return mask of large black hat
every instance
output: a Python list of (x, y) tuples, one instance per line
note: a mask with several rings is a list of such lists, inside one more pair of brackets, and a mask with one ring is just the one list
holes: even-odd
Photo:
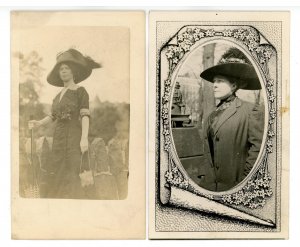
[(220, 75), (235, 79), (235, 81), (237, 84), (238, 88), (242, 89), (251, 90), (257, 90), (261, 89), (261, 85), (259, 79), (255, 70), (247, 58), (239, 49), (235, 48), (231, 48), (223, 55), (218, 64), (203, 71), (200, 75), (200, 77), (208, 81), (213, 82), (214, 76)]
[(70, 49), (66, 51), (59, 54), (56, 59), (56, 63), (54, 67), (48, 75), (47, 78), (48, 83), (52, 85), (60, 87), (64, 86), (62, 81), (59, 75), (59, 68), (62, 63), (71, 64), (73, 69), (74, 69), (73, 73), (77, 73), (74, 82), (78, 83), (84, 80), (89, 77), (92, 72), (92, 69), (99, 68), (102, 66), (89, 57), (88, 56), (84, 56), (78, 51), (74, 49)]

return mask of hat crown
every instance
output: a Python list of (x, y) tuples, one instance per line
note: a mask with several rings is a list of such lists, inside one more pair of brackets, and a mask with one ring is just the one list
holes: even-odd
[(250, 64), (250, 62), (246, 56), (238, 49), (234, 47), (232, 47), (226, 51), (222, 56), (218, 64), (233, 63), (241, 63)]
[(81, 64), (83, 66), (87, 66), (86, 60), (85, 59), (83, 55), (78, 51), (74, 49), (69, 49), (69, 50), (59, 53), (56, 57), (57, 63), (68, 62), (73, 62)]

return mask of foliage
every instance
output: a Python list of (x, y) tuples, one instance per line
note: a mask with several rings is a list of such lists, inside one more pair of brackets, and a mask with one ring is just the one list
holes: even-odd
[(99, 104), (96, 108), (92, 109), (91, 113), (90, 128), (90, 135), (89, 133), (90, 138), (101, 137), (106, 143), (115, 136), (119, 134), (124, 135), (124, 133), (128, 133), (129, 129), (129, 104), (116, 104), (108, 102), (104, 102)]
[(43, 106), (40, 102), (38, 93), (41, 86), (41, 77), (44, 69), (41, 67), (42, 59), (37, 52), (33, 51), (27, 55), (23, 55), (22, 53), (15, 54), (19, 61), (19, 108), (20, 122), (19, 120), (20, 128), (20, 137), (24, 137), (28, 135), (27, 124), (30, 119), (38, 119), (42, 118), (44, 114), (43, 111), (44, 110)]

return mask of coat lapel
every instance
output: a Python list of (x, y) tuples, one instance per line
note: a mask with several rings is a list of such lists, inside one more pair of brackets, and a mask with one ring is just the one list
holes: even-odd
[(218, 122), (217, 122), (214, 135), (216, 135), (219, 129), (231, 116), (235, 114), (237, 110), (236, 108), (241, 106), (241, 102), (240, 99), (236, 98), (232, 104), (228, 107), (220, 117)]

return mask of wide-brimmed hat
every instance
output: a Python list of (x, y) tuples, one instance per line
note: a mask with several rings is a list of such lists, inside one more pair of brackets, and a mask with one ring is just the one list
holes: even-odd
[(215, 76), (219, 75), (231, 78), (236, 82), (239, 89), (253, 90), (257, 90), (261, 89), (261, 85), (259, 79), (255, 70), (247, 58), (241, 51), (236, 48), (231, 48), (223, 55), (218, 64), (203, 71), (200, 75), (200, 77), (208, 81), (212, 82)]
[(90, 76), (92, 72), (92, 69), (99, 68), (101, 67), (101, 65), (93, 60), (93, 59), (87, 56), (83, 56), (78, 50), (72, 49), (70, 49), (66, 51), (59, 54), (56, 59), (56, 63), (54, 67), (48, 75), (47, 78), (48, 83), (52, 85), (60, 87), (64, 86), (64, 85), (59, 75), (59, 69), (60, 65), (64, 63), (73, 65), (71, 66), (75, 71), (71, 71), (76, 74), (74, 81), (76, 83), (78, 83), (84, 80)]

